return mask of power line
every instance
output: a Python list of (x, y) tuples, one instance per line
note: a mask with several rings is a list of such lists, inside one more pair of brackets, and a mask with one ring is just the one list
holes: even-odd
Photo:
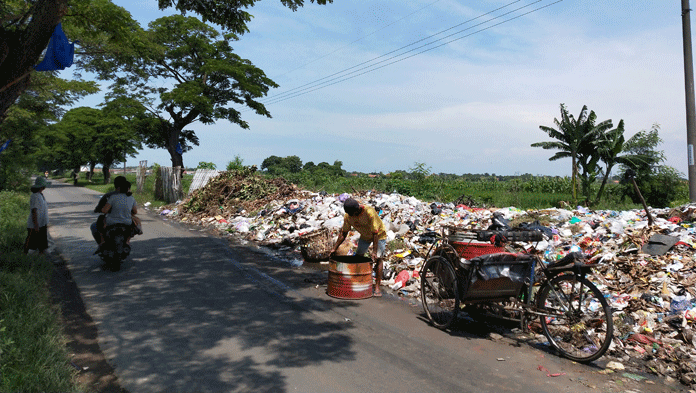
[(300, 66), (274, 77), (274, 79), (288, 74), (292, 72), (302, 68), (312, 63), (322, 59), (335, 53), (361, 40), (370, 36), (411, 16), (433, 5), (442, 0), (436, 0), (423, 7), (401, 18), (378, 29), (366, 35), (362, 36), (355, 40), (335, 50), (324, 55), (314, 59)]
[[(377, 60), (426, 40), (483, 17), (501, 10), (521, 1), (522, 0), (517, 0), (500, 7), (441, 31), (396, 49), (374, 58), (355, 65), (327, 76), (305, 84), (291, 89), (285, 92), (272, 96), (265, 99), (273, 101), (288, 95), (293, 95), (298, 90), (305, 90), (311, 88), (311, 85), (321, 84), (330, 82), (320, 82)], [(532, 3), (493, 18), (479, 24), (441, 38), (424, 45), (426, 46), (480, 25), (491, 21), (519, 10), (530, 6), (544, 0), (537, 0)], [(410, 51), (405, 52), (401, 54), (393, 56), (385, 60), (386, 61), (418, 49), (424, 47), (420, 46)], [(373, 65), (369, 65), (363, 68), (371, 67)], [(359, 70), (353, 72), (359, 72)]]
[[(351, 79), (388, 66), (421, 54), (462, 39), (503, 24), (508, 22), (514, 20), (559, 3), (564, 0), (559, 0), (542, 6), (505, 20), (483, 28), (461, 37), (455, 38), (438, 45), (413, 54), (409, 56), (398, 59), (386, 64), (362, 72), (358, 70), (337, 78), (344, 78), (329, 83), (329, 81), (322, 85), (312, 88), (307, 88), (310, 90), (304, 90), (290, 96), (275, 100), (264, 105), (274, 104), (312, 92)], [(509, 12), (489, 20), (480, 24), (486, 23), (510, 13)], [(380, 62), (381, 63), (392, 59), (396, 57), (404, 55), (405, 53)], [(456, 33), (443, 38), (443, 39), (457, 34), (459, 33)], [(350, 76), (346, 76), (358, 72), (360, 73)], [(429, 43), (418, 48), (430, 45)], [(538, 1), (534, 2), (538, 4)], [(525, 8), (524, 6), (519, 8)], [(372, 65), (366, 68), (374, 66)], [(515, 10), (511, 12), (517, 11)], [(443, 40), (441, 39), (437, 41)]]
[[(475, 31), (461, 37), (455, 38), (435, 46), (382, 65), (378, 67), (373, 67), (379, 64), (383, 63), (432, 44), (447, 38), (461, 33), (472, 28), (489, 22), (544, 0), (538, 0), (530, 4), (519, 8), (460, 31), (441, 38), (437, 40), (392, 57), (382, 61), (322, 83), (317, 86), (312, 87), (308, 87), (284, 97), (275, 96), (268, 102), (263, 105), (268, 105), (277, 103), (337, 84), (342, 82), (377, 70), (418, 55), (438, 48), (451, 43), (503, 24), (559, 3), (564, 0), (558, 0), (494, 24)], [(302, 86), (301, 87), (314, 84), (319, 81), (329, 78), (330, 76)], [(358, 66), (355, 66), (345, 70), (347, 71)], [(344, 71), (330, 75), (335, 75), (345, 72)], [(406, 47), (413, 45), (409, 43)], [(299, 87), (292, 90), (299, 90)], [(284, 96), (290, 93), (283, 93)], [(248, 109), (242, 112), (245, 112), (252, 109)], [(385, 56), (383, 55), (377, 58)], [(490, 14), (488, 13), (482, 15)]]

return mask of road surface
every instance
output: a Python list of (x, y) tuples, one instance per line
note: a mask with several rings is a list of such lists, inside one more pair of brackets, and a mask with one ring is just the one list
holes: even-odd
[[(99, 327), (99, 344), (119, 378), (121, 386), (133, 393), (146, 392), (567, 392), (662, 391), (673, 390), (660, 384), (636, 383), (627, 378), (599, 374), (602, 362), (588, 366), (575, 364), (529, 344), (512, 339), (488, 340), (489, 327), (462, 319), (451, 332), (443, 332), (427, 324), (420, 307), (393, 296), (352, 301), (330, 298), (320, 283), (326, 274), (315, 270), (292, 267), (251, 248), (240, 246), (201, 230), (165, 220), (151, 213), (142, 215), (145, 234), (132, 239), (132, 253), (120, 272), (102, 271), (88, 225), (97, 218), (92, 211), (101, 194), (55, 181), (44, 193), (49, 204), (49, 232), (79, 288), (88, 311)], [(548, 374), (566, 373), (556, 378)]]

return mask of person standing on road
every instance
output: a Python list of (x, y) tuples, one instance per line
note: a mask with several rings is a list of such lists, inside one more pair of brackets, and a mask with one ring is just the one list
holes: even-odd
[(378, 297), (382, 295), (380, 288), (383, 270), (383, 258), (385, 254), (386, 244), (386, 231), (383, 222), (374, 208), (359, 204), (354, 198), (349, 198), (344, 201), (344, 208), (345, 211), (343, 227), (331, 254), (335, 254), (339, 247), (346, 238), (352, 227), (360, 233), (356, 255), (364, 255), (372, 244), (371, 258), (376, 265), (376, 270), (375, 285), (373, 291), (374, 296)]
[(51, 184), (43, 177), (40, 176), (36, 178), (34, 185), (31, 188), (32, 194), (30, 198), (30, 213), (27, 222), (27, 228), (28, 232), (23, 251), (26, 255), (29, 249), (37, 249), (43, 255), (48, 247), (48, 237), (47, 233), (48, 217), (48, 210), (46, 201), (42, 191)]

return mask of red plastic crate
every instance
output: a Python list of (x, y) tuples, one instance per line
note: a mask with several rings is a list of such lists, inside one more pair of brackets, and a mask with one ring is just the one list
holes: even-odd
[(505, 251), (503, 247), (497, 247), (494, 245), (489, 243), (467, 242), (451, 242), (451, 244), (457, 252), (461, 258), (470, 259), (479, 256), (487, 254), (503, 252)]

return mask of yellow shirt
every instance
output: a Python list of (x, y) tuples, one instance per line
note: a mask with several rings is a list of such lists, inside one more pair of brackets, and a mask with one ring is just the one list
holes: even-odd
[(360, 238), (365, 241), (373, 241), (373, 237), (376, 232), (377, 236), (377, 240), (382, 240), (387, 238), (385, 228), (383, 223), (377, 212), (372, 207), (361, 205), (363, 209), (358, 216), (351, 216), (347, 214), (344, 215), (344, 221), (342, 230), (344, 233), (348, 232), (353, 228), (361, 234)]

